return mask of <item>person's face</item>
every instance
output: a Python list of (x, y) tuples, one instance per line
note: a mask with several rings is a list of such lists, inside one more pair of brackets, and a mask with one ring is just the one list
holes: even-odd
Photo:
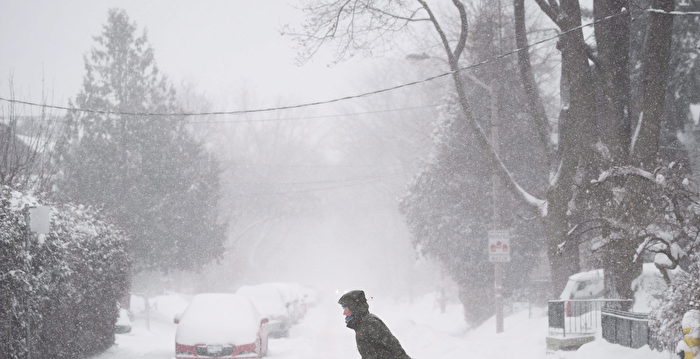
[(351, 310), (347, 307), (343, 306), (342, 309), (343, 307), (343, 315), (347, 317), (348, 316), (352, 315), (352, 314)]

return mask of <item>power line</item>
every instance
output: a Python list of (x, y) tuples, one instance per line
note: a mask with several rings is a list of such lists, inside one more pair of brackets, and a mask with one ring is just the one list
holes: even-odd
[(700, 11), (685, 12), (683, 11), (666, 11), (658, 9), (650, 8), (644, 10), (648, 12), (657, 13), (671, 15), (677, 15), (681, 16), (688, 15), (692, 16), (693, 15), (700, 15)]
[[(395, 112), (410, 110), (427, 109), (445, 105), (441, 103), (437, 103), (435, 104), (431, 104), (412, 106), (385, 109), (369, 111), (351, 112), (331, 114), (325, 114), (309, 116), (281, 117), (272, 118), (254, 119), (217, 120), (188, 121), (187, 124), (201, 124), (224, 123), (245, 123), (268, 122), (296, 121), (300, 120), (317, 119), (332, 118), (349, 117), (361, 115)], [(54, 122), (67, 122), (64, 119), (53, 117), (48, 120)], [(0, 121), (4, 121), (6, 117), (0, 115)], [(36, 118), (30, 116), (26, 116), (27, 119), (32, 120)], [(134, 118), (125, 118), (126, 122)], [(0, 100), (4, 100), (2, 97)]]
[(48, 109), (52, 109), (109, 115), (118, 115), (148, 117), (174, 117), (233, 115), (238, 115), (252, 113), (268, 112), (301, 108), (333, 103), (375, 95), (421, 84), (425, 83), (463, 71), (473, 69), (490, 63), (511, 55), (528, 49), (549, 41), (557, 39), (569, 33), (628, 13), (625, 9), (623, 11), (599, 19), (567, 30), (550, 37), (540, 40), (523, 47), (512, 50), (474, 64), (461, 67), (456, 70), (445, 72), (422, 79), (363, 93), (335, 98), (328, 100), (321, 100), (291, 105), (244, 110), (217, 111), (199, 112), (176, 112), (172, 113), (144, 112), (114, 111), (43, 104), (34, 102), (0, 97), (1, 101), (20, 104)]
[(223, 123), (244, 123), (267, 122), (294, 121), (300, 120), (315, 119), (350, 117), (360, 115), (395, 112), (409, 110), (424, 109), (437, 107), (444, 104), (427, 104), (429, 105), (424, 105), (404, 107), (369, 111), (356, 112), (321, 115), (274, 118), (256, 119), (221, 120), (207, 121), (189, 121), (188, 124), (200, 124)]

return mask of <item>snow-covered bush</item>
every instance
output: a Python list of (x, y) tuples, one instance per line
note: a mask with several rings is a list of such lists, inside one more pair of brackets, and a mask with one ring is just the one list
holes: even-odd
[[(32, 357), (81, 358), (102, 351), (114, 342), (114, 324), (118, 315), (117, 301), (126, 291), (128, 281), (129, 261), (126, 252), (126, 238), (115, 228), (99, 218), (95, 211), (70, 204), (52, 205), (2, 186), (0, 190), (0, 294), (0, 351), (4, 358), (25, 358), (27, 350), (31, 350)], [(51, 206), (51, 222), (50, 233), (39, 238), (29, 234), (25, 217), (24, 207), (38, 204)]]
[(664, 293), (660, 305), (651, 312), (650, 317), (650, 342), (656, 349), (663, 350), (673, 350), (678, 342), (682, 337), (681, 320), (684, 313), (691, 309), (700, 309), (700, 265), (700, 256), (694, 255), (692, 263), (688, 272), (680, 271), (674, 278), (673, 283)]

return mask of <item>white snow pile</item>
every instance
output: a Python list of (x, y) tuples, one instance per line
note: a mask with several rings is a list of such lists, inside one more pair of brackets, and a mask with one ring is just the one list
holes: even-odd
[(647, 346), (637, 349), (633, 349), (618, 345), (609, 343), (601, 338), (596, 338), (596, 340), (590, 343), (584, 345), (576, 351), (564, 352), (555, 353), (555, 359), (559, 354), (559, 358), (566, 359), (590, 359), (594, 358), (603, 359), (611, 358), (618, 359), (669, 359), (669, 352), (664, 352), (654, 351)]
[(179, 344), (192, 345), (204, 343), (233, 344), (247, 344), (255, 342), (260, 325), (260, 316), (250, 302), (245, 297), (234, 294), (207, 293), (196, 295), (192, 300), (182, 316), (178, 325), (175, 341)]
[(632, 281), (631, 286), (634, 292), (634, 304), (632, 310), (633, 312), (644, 313), (649, 313), (651, 310), (659, 305), (660, 295), (666, 290), (667, 286), (659, 270), (654, 263), (644, 263), (642, 274)]

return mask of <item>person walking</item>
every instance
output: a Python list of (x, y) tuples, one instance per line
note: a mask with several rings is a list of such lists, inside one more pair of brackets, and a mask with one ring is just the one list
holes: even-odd
[(362, 359), (410, 359), (399, 342), (382, 320), (375, 315), (369, 312), (369, 307), (363, 290), (353, 290), (343, 295), (338, 302), (342, 307), (345, 318), (346, 326), (355, 331), (357, 347)]

